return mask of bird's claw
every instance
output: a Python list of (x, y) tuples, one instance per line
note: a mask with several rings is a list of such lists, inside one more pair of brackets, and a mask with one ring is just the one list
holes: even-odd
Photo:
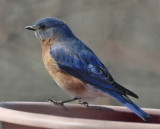
[(48, 99), (48, 102), (50, 102), (58, 106), (62, 106), (66, 111), (68, 110), (64, 105), (65, 102), (63, 101), (58, 101), (50, 99)]
[(82, 104), (88, 108), (89, 105), (88, 102), (86, 102), (80, 101), (77, 103)]
[(78, 103), (81, 104), (82, 104), (88, 108), (89, 104), (86, 102), (80, 101), (81, 98), (79, 97), (75, 97), (75, 98), (68, 100), (61, 101), (57, 101), (52, 99), (48, 99), (48, 102), (54, 103), (55, 105), (59, 105), (64, 107), (64, 104), (70, 102), (78, 100)]
[(63, 106), (64, 104), (64, 102), (62, 101), (58, 101), (50, 99), (48, 99), (48, 102), (51, 102), (55, 104), (55, 105), (59, 105)]
[(51, 102), (55, 104), (56, 105), (64, 105), (64, 103), (72, 102), (73, 101), (80, 100), (82, 98), (78, 97), (76, 97), (74, 98), (69, 100), (57, 101), (52, 99), (48, 99), (48, 102)]
[(88, 102), (83, 102), (84, 105), (88, 108), (89, 105)]

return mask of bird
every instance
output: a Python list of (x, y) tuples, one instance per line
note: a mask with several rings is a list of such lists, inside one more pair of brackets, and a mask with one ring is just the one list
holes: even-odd
[[(42, 49), (42, 56), (44, 64), (46, 68), (51, 76), (59, 86), (74, 97), (73, 99), (59, 102), (59, 104), (63, 104), (71, 101), (78, 100), (83, 103), (87, 105), (89, 101), (92, 101), (99, 97), (106, 97), (110, 96), (116, 99), (131, 110), (142, 119), (145, 121), (151, 119), (151, 116), (145, 112), (133, 102), (131, 100), (128, 96), (130, 96), (138, 99), (139, 97), (134, 93), (118, 83), (115, 80), (109, 71), (92, 50), (85, 44), (79, 39), (78, 39), (69, 27), (65, 22), (57, 18), (51, 17), (46, 17), (48, 18), (43, 18), (39, 20), (33, 25), (24, 27), (27, 29), (34, 31), (35, 35), (40, 41)], [(50, 99), (50, 101), (57, 102)]]

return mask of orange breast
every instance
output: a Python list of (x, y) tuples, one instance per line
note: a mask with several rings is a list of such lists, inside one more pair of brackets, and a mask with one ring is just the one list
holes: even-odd
[(47, 41), (49, 42), (45, 41), (43, 41), (41, 42), (42, 48), (42, 57), (46, 68), (50, 74), (51, 76), (56, 82), (59, 86), (71, 93), (75, 95), (79, 95), (79, 96), (85, 92), (86, 92), (87, 88), (86, 89), (86, 84), (77, 78), (73, 76), (66, 73), (60, 69), (55, 61), (50, 54), (50, 48), (52, 44), (53, 46), (54, 42), (52, 41), (53, 42)]

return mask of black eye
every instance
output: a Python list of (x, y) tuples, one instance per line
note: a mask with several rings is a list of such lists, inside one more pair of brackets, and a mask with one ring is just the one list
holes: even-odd
[(43, 24), (41, 24), (40, 27), (41, 29), (45, 29), (47, 27)]

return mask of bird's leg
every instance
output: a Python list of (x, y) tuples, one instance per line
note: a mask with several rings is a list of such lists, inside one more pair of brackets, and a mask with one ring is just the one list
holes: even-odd
[(74, 101), (81, 99), (82, 98), (76, 97), (75, 97), (72, 99), (60, 101), (52, 100), (53, 99), (48, 99), (48, 101), (54, 103), (55, 105), (59, 105), (63, 106), (65, 102), (66, 103)]
[(88, 102), (84, 102), (80, 100), (79, 99), (78, 104), (82, 104), (88, 108), (89, 105)]

